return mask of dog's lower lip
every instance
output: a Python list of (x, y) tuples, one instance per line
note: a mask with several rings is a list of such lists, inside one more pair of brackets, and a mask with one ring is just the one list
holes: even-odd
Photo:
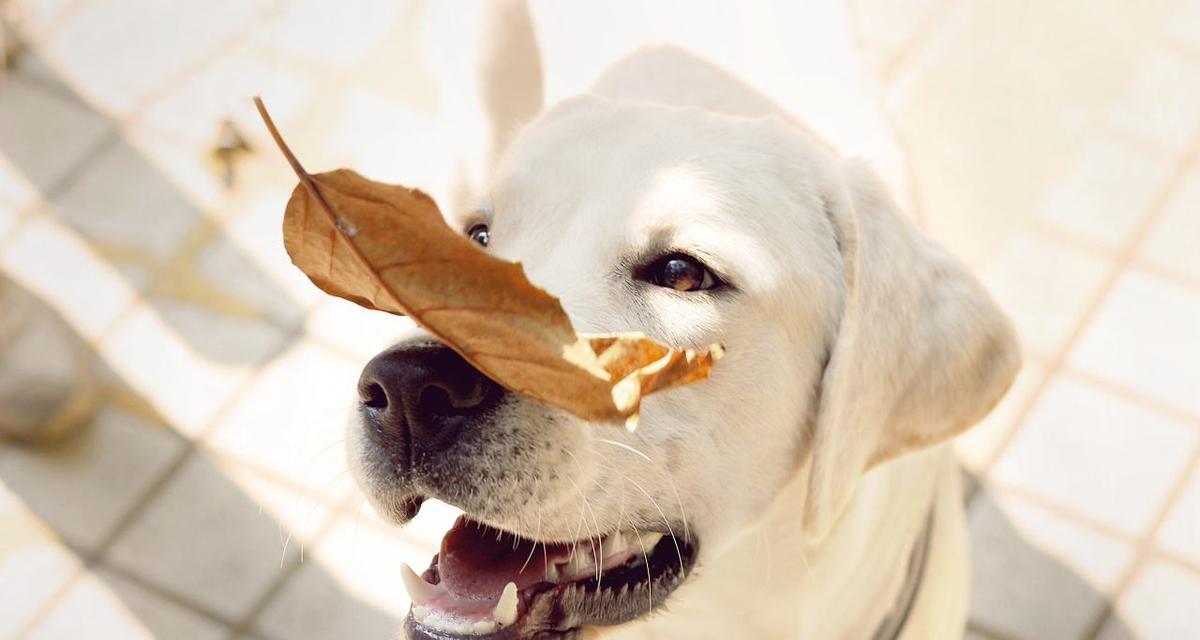
[[(572, 575), (568, 567), (574, 563), (574, 557), (560, 565), (565, 568), (560, 582), (553, 582), (537, 577), (531, 579), (523, 566), (513, 577), (524, 585), (518, 591), (512, 581), (504, 588), (513, 590), (519, 603), (505, 624), (496, 623), (505, 618), (499, 600), (495, 601), (497, 611), (488, 616), (491, 600), (470, 600), (481, 596), (468, 594), (450, 595), (431, 602), (431, 593), (456, 593), (465, 578), (468, 589), (477, 588), (481, 578), (485, 583), (497, 568), (488, 566), (497, 547), (486, 543), (483, 550), (460, 549), (469, 556), (474, 554), (483, 559), (480, 580), (473, 575), (463, 576), (463, 562), (458, 549), (443, 542), (443, 549), (420, 578), (409, 577), (427, 584), (428, 589), (417, 585), (413, 606), (405, 622), (405, 635), (411, 639), (442, 640), (465, 638), (494, 640), (523, 638), (572, 637), (582, 627), (621, 624), (644, 615), (663, 603), (669, 594), (683, 582), (694, 565), (697, 554), (694, 542), (676, 539), (669, 534), (656, 534), (660, 543), (642, 552), (637, 560), (627, 558), (614, 566), (605, 566), (598, 572)], [(479, 611), (464, 613), (446, 601), (464, 597), (468, 609)], [(542, 544), (514, 537), (513, 546), (525, 545), (532, 551)], [(563, 545), (551, 545), (550, 558), (562, 553)], [(461, 538), (452, 527), (446, 539)], [(492, 583), (480, 593), (487, 595), (496, 587)], [(451, 582), (445, 582), (444, 571), (452, 571)], [(453, 544), (461, 547), (463, 540), (455, 540)], [(454, 526), (460, 530), (464, 526), (461, 521)]]

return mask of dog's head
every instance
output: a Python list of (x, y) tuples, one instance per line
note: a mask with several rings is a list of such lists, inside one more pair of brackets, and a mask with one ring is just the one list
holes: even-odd
[(501, 389), (428, 336), (412, 336), (377, 356), (362, 373), (360, 418), (350, 426), (351, 464), (361, 485), (378, 510), (402, 523), (430, 496), (459, 507), (467, 514), (446, 534), (441, 553), (422, 578), (408, 577), (415, 604), (408, 631), (415, 637), (558, 637), (588, 626), (625, 623), (656, 607), (701, 564), (758, 519), (783, 485), (799, 475), (806, 479), (804, 504), (794, 504), (797, 528), (816, 541), (830, 529), (864, 471), (895, 456), (945, 440), (980, 418), (1007, 388), (1018, 360), (1009, 324), (961, 267), (902, 221), (882, 186), (863, 165), (841, 159), (807, 131), (781, 119), (718, 115), (707, 111), (584, 97), (564, 102), (542, 116), (513, 143), (478, 208), (453, 222), (488, 251), (523, 264), (529, 278), (559, 298), (579, 332), (639, 331), (677, 348), (723, 343), (728, 351), (708, 381), (647, 397), (636, 433), (587, 421)]

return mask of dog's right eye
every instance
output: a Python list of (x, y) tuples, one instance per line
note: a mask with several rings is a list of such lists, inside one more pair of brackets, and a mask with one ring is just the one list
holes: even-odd
[(685, 254), (676, 253), (664, 257), (649, 265), (639, 277), (657, 286), (683, 292), (699, 291), (712, 289), (724, 284), (699, 260)]

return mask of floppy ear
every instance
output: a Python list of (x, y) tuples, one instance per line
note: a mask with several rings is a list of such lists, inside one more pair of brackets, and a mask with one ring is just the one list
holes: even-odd
[(873, 466), (910, 451), (934, 445), (956, 435), (983, 417), (1007, 390), (1020, 364), (1019, 348), (1011, 324), (980, 284), (954, 259), (901, 218), (885, 187), (867, 166), (859, 161), (843, 161), (845, 190), (828, 198), (828, 207), (843, 257), (847, 291), (841, 323), (823, 378), (811, 451), (811, 464), (803, 528), (810, 541), (824, 538), (853, 494), (860, 476)]

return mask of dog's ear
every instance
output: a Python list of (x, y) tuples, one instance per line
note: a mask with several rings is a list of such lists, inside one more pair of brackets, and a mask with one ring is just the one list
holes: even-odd
[(523, 126), (532, 120), (541, 111), (544, 100), (543, 77), (540, 53), (528, 5), (525, 0), (494, 0), (485, 6), (477, 69), (477, 83), (480, 100), (488, 122), (489, 137), (487, 153), (489, 164), (500, 157)]
[(954, 259), (921, 235), (899, 212), (879, 178), (861, 161), (844, 161), (844, 187), (827, 198), (828, 211), (837, 234), (846, 276), (845, 309), (823, 378), (811, 448), (811, 464), (803, 528), (810, 541), (824, 538), (854, 493), (859, 479), (869, 468), (904, 453), (936, 444), (956, 435), (984, 416), (1007, 390), (1020, 364), (1019, 347), (1010, 323), (979, 283)]

